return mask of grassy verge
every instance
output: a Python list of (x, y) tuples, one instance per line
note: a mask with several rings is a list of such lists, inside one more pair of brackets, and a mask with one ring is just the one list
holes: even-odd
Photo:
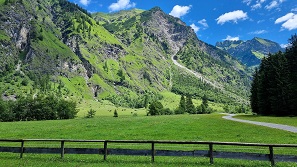
[[(240, 166), (243, 167), (268, 166), (270, 166), (270, 162), (266, 161), (247, 161), (243, 160), (221, 159), (214, 159), (214, 165), (209, 164), (209, 158), (179, 157), (156, 157), (154, 163), (151, 163), (151, 160), (149, 156), (109, 156), (107, 161), (103, 161), (103, 157), (96, 155), (67, 155), (62, 159), (57, 155), (38, 155), (26, 154), (24, 158), (20, 159), (17, 154), (0, 154), (1, 162), (0, 164), (6, 164), (6, 166), (58, 166), (62, 167), (77, 166), (83, 167), (86, 166), (90, 167), (91, 166), (145, 166), (159, 166), (163, 167), (174, 166), (197, 166), (206, 167), (210, 166), (213, 167), (223, 167), (221, 166), (236, 167)], [(275, 167), (286, 166), (294, 166), (294, 163), (289, 163), (277, 162)]]
[(265, 116), (249, 115), (239, 115), (235, 116), (235, 118), (248, 120), (255, 121), (264, 122), (280, 124), (288, 125), (297, 127), (297, 117), (281, 117), (269, 116)]

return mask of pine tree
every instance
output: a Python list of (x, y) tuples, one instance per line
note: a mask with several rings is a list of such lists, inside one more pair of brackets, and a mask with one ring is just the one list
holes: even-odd
[(191, 114), (195, 114), (196, 112), (196, 110), (194, 105), (192, 101), (192, 97), (189, 95), (187, 95), (186, 98), (186, 111)]
[(270, 95), (268, 90), (269, 88), (268, 82), (269, 78), (268, 79), (267, 69), (269, 68), (268, 63), (269, 65), (268, 60), (267, 58), (263, 58), (259, 69), (259, 81), (258, 94), (258, 98), (259, 114), (265, 115), (269, 115), (270, 113), (270, 102), (268, 98)]
[(257, 67), (253, 76), (253, 80), (251, 86), (251, 91), (250, 102), (252, 110), (254, 113), (261, 114), (259, 113), (258, 102), (258, 96), (259, 80), (259, 75)]
[(181, 97), (178, 109), (177, 108), (178, 112), (177, 114), (183, 114), (186, 110), (186, 103), (184, 95), (181, 95)]
[(289, 43), (290, 45), (286, 50), (286, 51), (285, 55), (288, 61), (290, 74), (290, 83), (291, 83), (290, 87), (291, 89), (289, 94), (290, 94), (289, 106), (292, 115), (297, 115), (297, 80), (296, 82), (297, 74), (297, 35), (295, 34), (289, 39)]
[(206, 95), (204, 93), (204, 96), (202, 98), (202, 103), (207, 109), (208, 107), (208, 99)]
[(118, 113), (116, 109), (114, 111), (114, 116), (112, 117), (118, 117)]
[(297, 84), (296, 80), (297, 76), (297, 35), (295, 35), (290, 39), (291, 47), (287, 48), (285, 53), (279, 52), (275, 54), (269, 54), (268, 57), (263, 58), (258, 70), (255, 71), (254, 78), (251, 89), (251, 95), (250, 100), (252, 109), (254, 113), (265, 115), (275, 115), (279, 116), (292, 115), (297, 115)]

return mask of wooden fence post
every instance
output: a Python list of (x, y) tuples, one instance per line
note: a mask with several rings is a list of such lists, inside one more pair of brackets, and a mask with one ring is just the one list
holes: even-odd
[(213, 144), (209, 144), (209, 154), (210, 160), (210, 164), (213, 164), (214, 163), (213, 156)]
[(271, 166), (274, 166), (275, 164), (274, 158), (273, 147), (271, 146), (269, 146), (269, 150), (270, 154), (269, 153), (269, 158), (271, 162)]
[(20, 158), (24, 157), (23, 156), (24, 150), (24, 140), (22, 140), (21, 143), (20, 154)]
[(104, 141), (104, 160), (108, 159), (107, 158), (107, 141)]
[(61, 143), (61, 158), (64, 158), (65, 151), (64, 146), (64, 142), (66, 141), (62, 140)]
[(151, 149), (152, 162), (154, 162), (155, 158), (155, 146), (154, 148), (155, 143), (153, 141), (152, 143), (152, 151)]

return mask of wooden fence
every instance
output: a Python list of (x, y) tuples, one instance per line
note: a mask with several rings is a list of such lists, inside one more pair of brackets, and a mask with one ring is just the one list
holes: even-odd
[[(65, 154), (96, 154), (103, 155), (104, 160), (106, 160), (108, 155), (127, 155), (150, 156), (153, 163), (155, 160), (155, 156), (186, 156), (205, 157), (209, 157), (211, 165), (214, 163), (214, 158), (229, 158), (233, 159), (256, 160), (263, 160), (270, 161), (272, 166), (274, 166), (276, 161), (286, 161), (297, 162), (297, 155), (278, 155), (274, 154), (274, 148), (297, 148), (297, 144), (269, 144), (249, 143), (227, 142), (215, 142), (193, 141), (162, 141), (158, 140), (154, 141), (144, 140), (76, 140), (54, 139), (19, 139), (15, 140), (9, 139), (0, 139), (0, 144), (5, 142), (9, 142), (20, 143), (20, 147), (4, 146), (0, 146), (0, 152), (4, 152), (19, 153), (21, 159), (24, 153), (56, 154), (60, 154), (62, 159)], [(214, 145), (223, 145), (239, 147), (262, 147), (267, 148), (267, 154), (244, 152), (232, 152), (218, 151), (214, 150)], [(191, 151), (173, 150), (157, 150), (155, 145), (165, 145), (163, 144), (186, 145), (203, 145), (208, 147), (208, 150), (195, 150)], [(149, 145), (151, 149), (146, 150), (134, 149), (120, 149), (108, 148), (108, 144), (112, 143), (135, 144), (144, 144)], [(102, 148), (92, 148), (73, 148), (65, 147), (65, 143), (77, 143), (78, 146), (80, 142), (81, 143), (103, 143)], [(52, 142), (59, 143), (60, 147), (26, 147), (25, 144), (32, 142), (37, 142), (48, 143)]]

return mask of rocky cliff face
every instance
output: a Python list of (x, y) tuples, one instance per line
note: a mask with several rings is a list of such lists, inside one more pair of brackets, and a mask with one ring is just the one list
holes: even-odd
[(158, 41), (162, 42), (166, 45), (172, 54), (175, 54), (182, 48), (189, 37), (193, 36), (194, 31), (183, 22), (179, 19), (175, 18), (164, 13), (160, 8), (156, 7), (148, 11), (144, 12), (141, 17), (148, 17), (144, 15), (150, 15), (148, 20), (144, 22), (143, 23), (142, 25), (146, 34), (156, 37)]
[(247, 65), (248, 66), (252, 66), (261, 64), (260, 63), (262, 58), (270, 53), (275, 53), (279, 51), (284, 51), (284, 49), (280, 47), (280, 45), (275, 42), (266, 39), (256, 38), (251, 39), (253, 40), (244, 41), (240, 40), (236, 41), (230, 41), (218, 42), (216, 43), (216, 47), (226, 51), (234, 57), (241, 61), (242, 63)]

